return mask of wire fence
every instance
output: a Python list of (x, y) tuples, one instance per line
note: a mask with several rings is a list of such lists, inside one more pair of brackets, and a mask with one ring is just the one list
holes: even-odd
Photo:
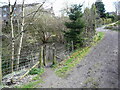
[[(15, 58), (13, 62), (14, 62), (13, 67), (13, 71), (16, 72), (23, 70), (27, 70), (31, 68), (33, 66), (39, 61), (40, 57), (40, 51), (39, 47), (41, 46), (32, 46), (31, 48), (34, 50), (29, 50), (29, 49), (26, 51), (21, 53), (19, 63), (19, 68), (17, 68), (17, 55), (15, 55)], [(55, 46), (52, 46), (52, 44), (50, 45), (51, 44), (46, 45), (45, 51), (46, 65), (47, 63), (46, 67), (47, 66), (53, 65), (52, 64), (54, 58), (53, 53), (53, 48), (56, 48), (56, 56), (55, 54), (57, 62), (60, 62), (69, 56), (70, 51), (67, 50), (64, 44), (57, 43), (59, 44), (55, 44)], [(12, 73), (12, 61), (11, 59), (7, 59), (6, 57), (10, 58), (12, 56), (10, 55), (8, 56), (3, 56), (2, 59), (2, 71), (3, 77), (7, 75)]]

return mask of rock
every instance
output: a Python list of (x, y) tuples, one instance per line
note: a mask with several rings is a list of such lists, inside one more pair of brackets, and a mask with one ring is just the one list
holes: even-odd
[(8, 85), (8, 86), (16, 83), (12, 80), (14, 79), (9, 79), (6, 81), (6, 85)]

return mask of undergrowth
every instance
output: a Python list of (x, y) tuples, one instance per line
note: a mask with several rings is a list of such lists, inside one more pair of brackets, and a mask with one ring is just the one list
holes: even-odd
[(36, 74), (40, 74), (45, 70), (43, 68), (39, 69), (41, 68), (34, 68), (28, 72), (30, 73), (28, 74), (32, 75)]

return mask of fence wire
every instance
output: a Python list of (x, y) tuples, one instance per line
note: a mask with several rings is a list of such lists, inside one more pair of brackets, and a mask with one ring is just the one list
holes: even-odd
[[(39, 54), (40, 54), (40, 50), (39, 47), (41, 46), (32, 46), (31, 48), (34, 50), (30, 50), (28, 49), (26, 53), (26, 51), (24, 52), (23, 50), (20, 56), (19, 68), (17, 68), (17, 55), (16, 53), (15, 58), (13, 62), (14, 62), (13, 68), (14, 72), (19, 71), (26, 69), (28, 69), (32, 67), (32, 66), (36, 64), (36, 62), (38, 62), (40, 57)], [(5, 56), (6, 55), (2, 56), (2, 73), (4, 77), (6, 75), (12, 73), (12, 68), (11, 64), (12, 60), (10, 59), (11, 57), (11, 55), (7, 56), (9, 55)], [(59, 62), (63, 60), (68, 57), (70, 51), (66, 50), (65, 45), (63, 44), (59, 44), (59, 43), (55, 45), (56, 49), (57, 53), (56, 51), (57, 62)], [(52, 47), (53, 49), (52, 45), (46, 45), (45, 54), (46, 62), (49, 66), (50, 62), (51, 64), (53, 60), (53, 52)]]

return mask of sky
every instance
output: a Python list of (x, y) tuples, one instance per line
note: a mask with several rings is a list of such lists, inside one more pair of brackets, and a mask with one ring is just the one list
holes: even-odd
[[(44, 5), (47, 6), (51, 6), (52, 4), (53, 8), (53, 9), (56, 15), (59, 15), (61, 13), (59, 11), (65, 7), (67, 6), (65, 5), (78, 4), (84, 4), (83, 8), (88, 7), (90, 7), (92, 4), (93, 3), (97, 0), (46, 0), (48, 2)], [(114, 5), (113, 2), (118, 1), (120, 0), (102, 0), (102, 2), (103, 2), (105, 6), (106, 12), (110, 12), (115, 11)], [(25, 3), (34, 3), (44, 1), (44, 0), (25, 0)], [(8, 0), (0, 0), (0, 4), (2, 2), (8, 3)], [(14, 3), (15, 0), (10, 0), (12, 4), (13, 3)], [(17, 0), (19, 4), (20, 2), (21, 4), (22, 0)]]

